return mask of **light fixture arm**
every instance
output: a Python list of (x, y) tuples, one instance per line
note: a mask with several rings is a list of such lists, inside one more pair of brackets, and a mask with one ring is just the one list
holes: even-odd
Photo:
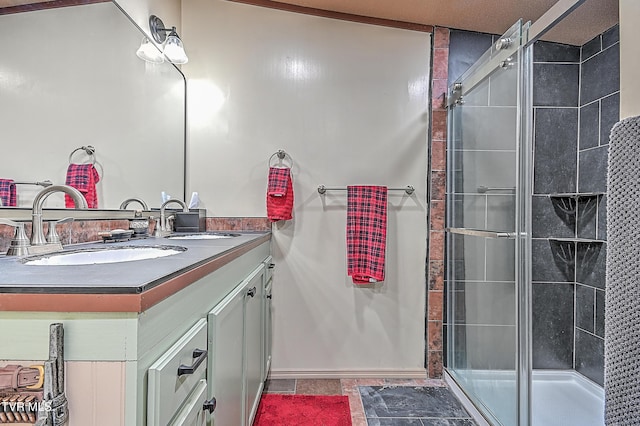
[(168, 28), (165, 27), (163, 22), (160, 18), (155, 15), (151, 15), (149, 19), (150, 32), (153, 38), (157, 43), (161, 44), (165, 41), (167, 37), (167, 33), (177, 36), (176, 27)]

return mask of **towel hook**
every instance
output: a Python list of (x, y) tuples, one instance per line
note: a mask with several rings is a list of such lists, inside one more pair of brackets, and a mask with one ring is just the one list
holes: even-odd
[(271, 162), (276, 156), (279, 160), (279, 163), (282, 163), (284, 159), (288, 157), (290, 163), (291, 163), (289, 168), (293, 168), (293, 160), (291, 156), (284, 151), (284, 150), (281, 149), (273, 153), (269, 159), (269, 165), (271, 168)]
[(91, 164), (95, 164), (96, 160), (95, 155), (95, 149), (93, 146), (89, 145), (87, 146), (82, 146), (79, 148), (77, 148), (70, 153), (69, 158), (69, 162), (71, 165), (73, 155), (78, 151), (85, 151), (86, 155), (90, 156)]

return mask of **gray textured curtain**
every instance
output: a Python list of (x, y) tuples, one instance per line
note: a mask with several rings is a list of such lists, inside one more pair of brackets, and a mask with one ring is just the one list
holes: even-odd
[(608, 162), (607, 219), (607, 258), (605, 326), (605, 417), (606, 425), (640, 425), (640, 117), (633, 117), (618, 122), (611, 131)]

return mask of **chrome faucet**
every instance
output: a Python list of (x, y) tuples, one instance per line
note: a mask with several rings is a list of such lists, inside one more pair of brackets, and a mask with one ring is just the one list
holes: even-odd
[(130, 198), (123, 201), (120, 206), (119, 209), (123, 210), (124, 209), (132, 202), (136, 202), (140, 204), (142, 206), (143, 210), (147, 211), (149, 210), (148, 206), (145, 201), (139, 198)]
[(184, 212), (189, 212), (189, 208), (187, 207), (186, 203), (178, 199), (169, 199), (162, 204), (160, 208), (160, 213), (159, 228), (157, 222), (156, 227), (156, 231), (155, 236), (161, 236), (166, 233), (171, 231), (171, 229), (168, 229), (167, 223), (167, 219), (165, 213), (166, 206), (171, 203), (175, 203), (179, 204), (182, 208)]
[(87, 209), (87, 204), (83, 195), (76, 189), (70, 186), (64, 185), (52, 185), (39, 192), (34, 198), (32, 212), (32, 221), (31, 244), (30, 252), (45, 253), (59, 250), (63, 247), (59, 242), (47, 244), (44, 234), (43, 229), (42, 211), (44, 202), (49, 195), (56, 192), (62, 192), (70, 196), (74, 201), (76, 208)]

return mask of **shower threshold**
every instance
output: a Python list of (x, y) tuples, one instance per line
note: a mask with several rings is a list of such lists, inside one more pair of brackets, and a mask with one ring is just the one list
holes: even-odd
[[(534, 370), (532, 374), (532, 392), (531, 405), (533, 426), (604, 426), (604, 389), (574, 370)], [(468, 370), (449, 371), (446, 375), (447, 382), (479, 424), (515, 426), (509, 419), (514, 419), (514, 407), (506, 401), (512, 401), (515, 391), (515, 376), (513, 371)], [(479, 412), (483, 412), (488, 421), (478, 418)], [(483, 401), (474, 405), (478, 395), (482, 395)], [(487, 408), (492, 406), (493, 410)]]
[(533, 370), (532, 406), (532, 426), (549, 426), (553, 425), (574, 426), (604, 426), (604, 390), (600, 386), (573, 370)]

